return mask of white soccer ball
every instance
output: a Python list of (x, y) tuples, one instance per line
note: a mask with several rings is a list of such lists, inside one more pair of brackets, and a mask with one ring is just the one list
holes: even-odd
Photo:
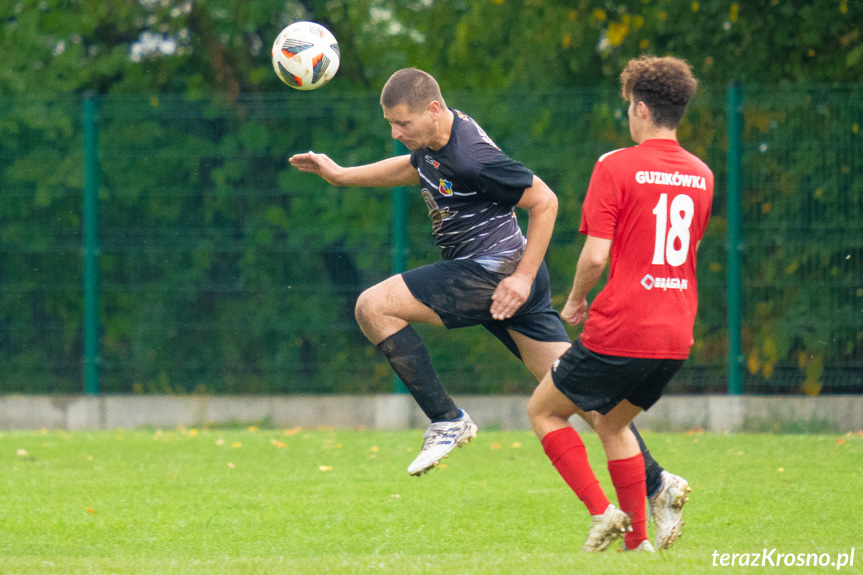
[(340, 62), (340, 53), (338, 43), (334, 35), (325, 27), (313, 22), (299, 21), (288, 26), (277, 36), (272, 49), (272, 61), (274, 69), (279, 78), (287, 85), (300, 90), (312, 90), (322, 86), (331, 80), (338, 70)]

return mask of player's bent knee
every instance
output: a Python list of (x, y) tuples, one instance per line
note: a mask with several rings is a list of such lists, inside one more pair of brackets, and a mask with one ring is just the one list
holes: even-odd
[(376, 313), (377, 305), (377, 299), (371, 289), (367, 289), (360, 294), (355, 305), (355, 317), (360, 326), (371, 326)]
[(527, 406), (527, 415), (535, 431), (539, 432), (538, 430), (544, 427), (544, 424), (551, 415), (547, 410), (542, 407), (542, 402), (537, 399), (536, 394), (529, 399)]

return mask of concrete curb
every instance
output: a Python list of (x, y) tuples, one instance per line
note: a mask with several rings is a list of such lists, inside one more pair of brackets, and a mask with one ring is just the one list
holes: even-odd
[[(357, 429), (424, 429), (428, 420), (409, 395), (390, 394), (365, 396), (284, 395), (280, 396), (151, 396), (147, 395), (51, 396), (12, 395), (0, 396), (0, 429), (42, 429), (94, 430), (121, 428), (195, 426), (260, 423), (277, 427), (327, 427)], [(681, 431), (697, 429), (714, 432), (754, 431), (759, 432), (853, 432), (863, 430), (863, 396), (845, 395), (811, 397), (786, 396), (669, 395), (664, 397), (648, 412), (641, 414), (635, 421), (642, 430)], [(527, 430), (531, 428), (526, 412), (528, 398), (523, 396), (463, 396), (455, 398), (458, 405), (468, 411), (482, 429)], [(580, 431), (588, 431), (587, 426), (577, 417), (571, 423)]]

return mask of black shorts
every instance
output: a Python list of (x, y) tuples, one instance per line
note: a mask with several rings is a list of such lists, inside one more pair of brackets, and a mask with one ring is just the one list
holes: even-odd
[(677, 359), (657, 359), (622, 357), (595, 353), (587, 349), (578, 338), (573, 344), (552, 366), (552, 378), (556, 387), (583, 411), (597, 411), (604, 415), (625, 399), (631, 403), (645, 410), (657, 402), (668, 383), (686, 361)]
[(447, 329), (481, 325), (503, 342), (516, 357), (521, 358), (518, 348), (506, 329), (510, 329), (534, 340), (546, 342), (571, 342), (559, 314), (552, 308), (549, 275), (544, 263), (540, 266), (528, 299), (512, 318), (498, 321), (492, 318), (490, 311), (492, 301), (491, 297), (498, 284), (509, 275), (488, 271), (478, 263), (468, 260), (444, 260), (402, 273), (403, 279), (414, 297), (437, 313)]

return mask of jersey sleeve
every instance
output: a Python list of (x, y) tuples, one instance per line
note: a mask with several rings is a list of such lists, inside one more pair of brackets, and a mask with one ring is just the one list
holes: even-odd
[(534, 173), (519, 162), (511, 159), (501, 153), (498, 158), (486, 162), (481, 165), (473, 183), (475, 189), (492, 201), (507, 205), (515, 205), (520, 201), (525, 190), (533, 185)]
[(620, 190), (609, 172), (607, 165), (601, 161), (596, 164), (592, 175), (582, 210), (581, 224), (579, 230), (582, 234), (604, 239), (613, 239), (618, 219), (620, 200)]
[(418, 167), (420, 159), (419, 159), (417, 151), (412, 151), (410, 155), (410, 162), (413, 167), (416, 168)]

